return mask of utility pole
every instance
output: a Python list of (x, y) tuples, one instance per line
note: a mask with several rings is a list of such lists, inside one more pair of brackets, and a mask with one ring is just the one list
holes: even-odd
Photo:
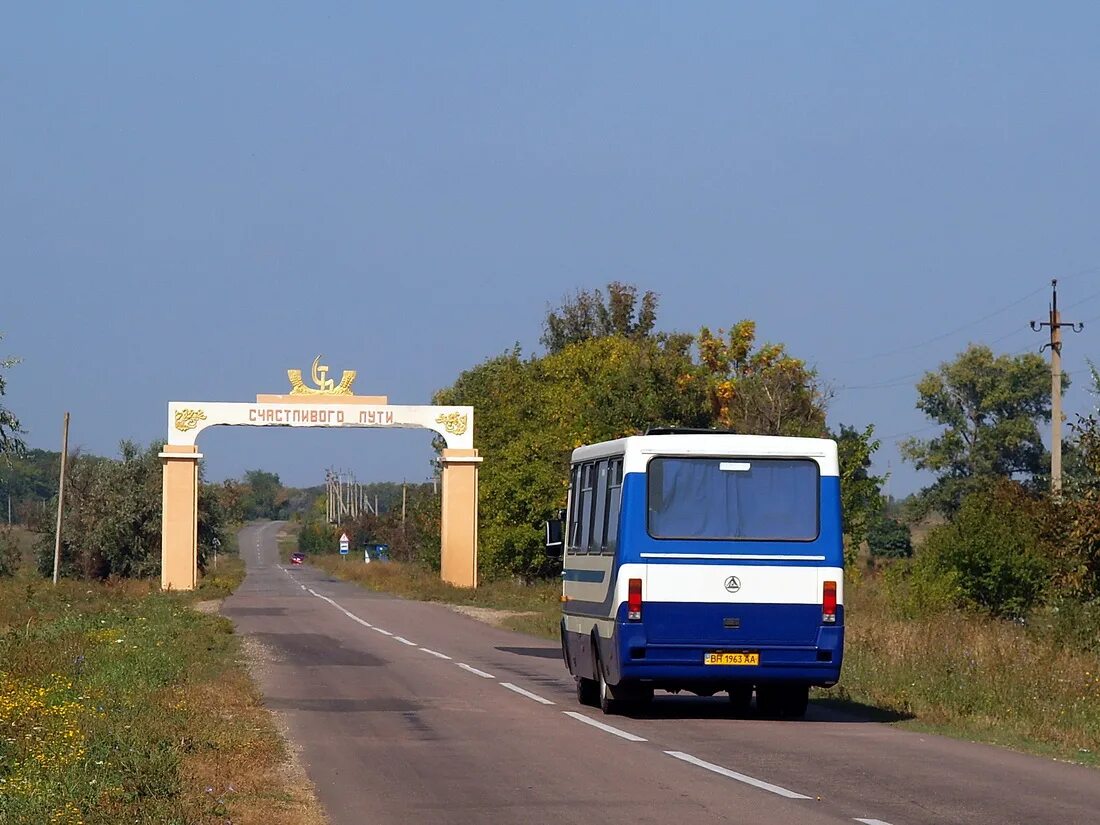
[(63, 515), (67, 466), (67, 447), (70, 415), (67, 411), (64, 416), (59, 488), (55, 538), (55, 546), (53, 570), (53, 585), (58, 584)]
[(1033, 331), (1038, 331), (1045, 327), (1049, 328), (1050, 339), (1049, 343), (1040, 348), (1040, 353), (1049, 347), (1051, 354), (1052, 433), (1051, 438), (1051, 491), (1054, 496), (1060, 495), (1062, 487), (1062, 454), (1061, 428), (1062, 420), (1061, 355), (1062, 341), (1061, 328), (1065, 326), (1080, 334), (1083, 329), (1083, 323), (1063, 322), (1057, 305), (1057, 279), (1052, 279), (1052, 297), (1049, 309), (1049, 320), (1045, 322), (1032, 321), (1030, 325)]

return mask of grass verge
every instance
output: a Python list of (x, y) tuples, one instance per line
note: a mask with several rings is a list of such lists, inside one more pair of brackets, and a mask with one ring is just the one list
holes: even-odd
[(239, 641), (228, 620), (192, 609), (196, 601), (224, 596), (243, 578), (243, 566), (237, 557), (222, 556), (217, 573), (207, 576), (193, 594), (165, 594), (151, 581), (61, 582), (56, 588), (39, 578), (0, 579), (0, 823), (265, 823), (323, 823), (307, 785), (287, 774), (285, 746), (245, 668)]
[(840, 685), (821, 695), (871, 706), (904, 717), (903, 726), (1025, 750), (1090, 765), (1100, 764), (1100, 656), (1043, 637), (1020, 625), (948, 610), (916, 619), (897, 617), (876, 582), (870, 581), (847, 589), (845, 662)]

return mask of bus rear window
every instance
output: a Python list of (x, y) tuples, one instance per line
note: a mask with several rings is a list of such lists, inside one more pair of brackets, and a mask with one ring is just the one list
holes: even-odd
[(816, 462), (808, 459), (738, 458), (688, 458), (664, 457), (651, 460), (648, 466), (648, 530), (652, 537), (662, 539), (791, 541), (812, 541), (818, 536), (818, 513), (819, 471)]

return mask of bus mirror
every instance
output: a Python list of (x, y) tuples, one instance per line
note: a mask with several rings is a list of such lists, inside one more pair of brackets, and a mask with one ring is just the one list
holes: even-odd
[(562, 520), (558, 519), (551, 519), (546, 522), (546, 528), (545, 551), (547, 557), (552, 558), (560, 558), (563, 553)]

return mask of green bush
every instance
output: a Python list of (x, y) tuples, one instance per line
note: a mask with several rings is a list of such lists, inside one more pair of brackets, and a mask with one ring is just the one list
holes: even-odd
[(318, 521), (306, 521), (298, 535), (298, 549), (305, 553), (330, 553), (338, 551), (340, 533), (336, 528), (326, 523)]
[(958, 582), (958, 572), (944, 569), (937, 565), (931, 557), (922, 554), (915, 559), (900, 560), (887, 568), (884, 578), (884, 584), (887, 597), (886, 603), (891, 614), (900, 619), (918, 619), (952, 610), (960, 603), (962, 594)]
[(881, 517), (874, 520), (868, 531), (867, 540), (870, 551), (874, 556), (892, 558), (906, 558), (911, 556), (913, 551), (910, 531), (907, 525), (895, 519), (887, 517)]
[(954, 521), (931, 530), (920, 552), (916, 572), (932, 579), (953, 576), (957, 589), (959, 606), (978, 610), (1001, 618), (1020, 618), (1043, 600), (1052, 572), (1051, 553), (1042, 540), (1042, 503), (1031, 497), (1020, 485), (1008, 482), (969, 494), (963, 501)]

